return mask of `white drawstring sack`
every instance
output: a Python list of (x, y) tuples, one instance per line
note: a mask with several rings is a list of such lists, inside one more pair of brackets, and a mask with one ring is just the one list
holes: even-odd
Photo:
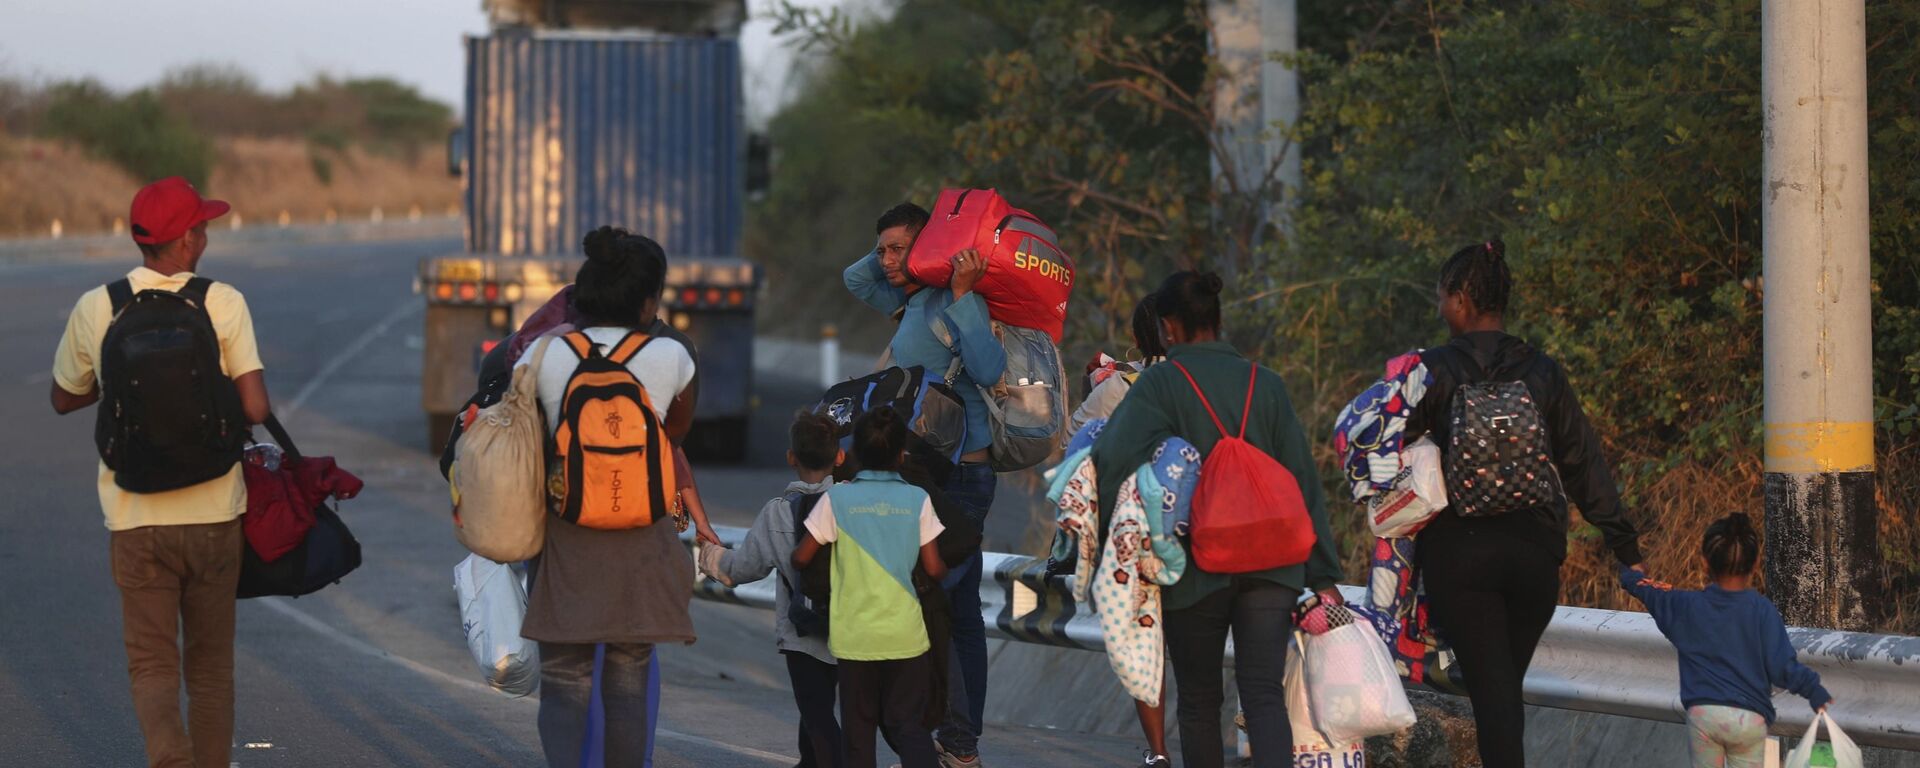
[(1306, 682), (1315, 726), (1334, 743), (1361, 741), (1368, 737), (1396, 733), (1414, 725), (1418, 721), (1389, 652), (1368, 621), (1356, 619), (1349, 610), (1331, 605), (1327, 609), (1335, 627), (1320, 635), (1306, 635), (1303, 649)]
[(521, 576), (510, 566), (475, 555), (470, 555), (454, 568), (454, 580), (464, 629), (470, 652), (488, 685), (510, 696), (521, 697), (532, 693), (538, 686), (540, 667), (536, 644), (521, 637), (521, 630), (527, 610), (527, 595)]
[[(1790, 754), (1785, 762), (1785, 768), (1818, 768), (1822, 765), (1831, 765), (1835, 768), (1862, 768), (1863, 762), (1861, 750), (1839, 727), (1825, 711), (1817, 713), (1799, 744)], [(1823, 721), (1827, 726), (1831, 742), (1833, 763), (1814, 763), (1814, 754), (1817, 748), (1817, 735)]]

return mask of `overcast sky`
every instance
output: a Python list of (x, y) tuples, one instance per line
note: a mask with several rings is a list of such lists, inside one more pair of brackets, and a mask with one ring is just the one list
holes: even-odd
[[(171, 67), (198, 62), (234, 63), (253, 74), (267, 89), (282, 90), (322, 73), (344, 76), (385, 75), (415, 85), (431, 96), (460, 108), (463, 74), (461, 35), (487, 31), (480, 0), (328, 0), (324, 2), (291, 2), (287, 0), (194, 0), (190, 2), (160, 2), (153, 0), (0, 0), (0, 75), (62, 79), (93, 76), (116, 88), (127, 89), (150, 83)], [(772, 25), (762, 18), (772, 0), (747, 0), (754, 19), (742, 33), (750, 116), (762, 118), (777, 106), (791, 70), (791, 53), (771, 36)], [(816, 6), (865, 5), (861, 0), (796, 0), (796, 4)]]

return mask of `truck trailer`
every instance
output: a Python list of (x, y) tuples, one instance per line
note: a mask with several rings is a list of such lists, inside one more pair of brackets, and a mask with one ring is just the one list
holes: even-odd
[[(744, 452), (752, 401), (754, 313), (761, 272), (740, 255), (747, 167), (737, 14), (685, 15), (686, 3), (546, 3), (490, 4), (496, 24), (490, 34), (466, 38), (466, 99), (463, 123), (450, 142), (449, 159), (464, 180), (465, 252), (423, 259), (415, 286), (426, 302), (422, 391), (430, 448), (439, 451), (457, 411), (474, 392), (479, 358), (571, 281), (584, 259), (580, 245), (586, 233), (607, 224), (651, 237), (663, 245), (670, 263), (660, 317), (693, 341), (699, 368), (696, 425), (686, 448), (709, 458), (738, 459)], [(549, 12), (559, 21), (583, 15), (604, 24), (639, 19), (668, 29), (537, 27)], [(659, 15), (656, 6), (682, 15)]]

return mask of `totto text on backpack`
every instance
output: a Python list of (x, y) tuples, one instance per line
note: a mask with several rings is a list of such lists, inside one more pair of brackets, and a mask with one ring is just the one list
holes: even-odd
[(1014, 207), (994, 189), (946, 189), (941, 193), (927, 226), (917, 235), (907, 258), (906, 269), (919, 284), (945, 287), (951, 282), (953, 254), (971, 248), (985, 257), (987, 268), (973, 289), (987, 302), (990, 316), (1014, 326), (1044, 330), (1056, 345), (1062, 340), (1067, 308), (1074, 280), (1074, 263), (1063, 251), (1053, 230), (1031, 213)]
[(1247, 573), (1304, 563), (1318, 539), (1296, 477), (1284, 466), (1245, 439), (1259, 366), (1251, 364), (1247, 395), (1238, 434), (1229, 433), (1188, 369), (1177, 361), (1168, 361), (1186, 377), (1222, 437), (1205, 456), (1191, 506), (1191, 540), (1194, 562), (1204, 571), (1217, 574)]
[[(1006, 366), (997, 382), (977, 382), (987, 407), (992, 439), (989, 449), (990, 463), (996, 472), (1018, 471), (1036, 466), (1049, 458), (1065, 437), (1069, 413), (1063, 386), (1065, 374), (1057, 346), (1046, 332), (995, 321), (990, 326), (1005, 352)], [(946, 377), (952, 381), (964, 367), (952, 329), (943, 322), (932, 323), (935, 337), (955, 355)]]
[(546, 430), (541, 415), (536, 391), (539, 372), (554, 338), (548, 337), (538, 341), (530, 364), (512, 369), (505, 394), (489, 406), (470, 405), (455, 417), (464, 426), (454, 445), (454, 460), (449, 476), (456, 538), (473, 553), (496, 562), (510, 563), (526, 560), (538, 554), (544, 545), (547, 501), (545, 487)]
[[(362, 557), (360, 545), (335, 511), (321, 502), (313, 508), (314, 522), (299, 545), (270, 563), (266, 562), (249, 546), (244, 547), (236, 597), (243, 599), (266, 596), (302, 596), (338, 582), (361, 565)], [(303, 461), (298, 450), (276, 420), (270, 417), (266, 426), (285, 453), (283, 466)]]
[(102, 399), (96, 418), (95, 437), (97, 450), (120, 488), (134, 493), (154, 493), (188, 487), (226, 475), (239, 462), (247, 437), (247, 424), (236, 386), (223, 370), (220, 343), (205, 305), (212, 280), (195, 276), (179, 291), (145, 290), (135, 294), (128, 278), (107, 285), (114, 316), (101, 345), (100, 376)]
[(1563, 486), (1552, 456), (1550, 437), (1528, 385), (1523, 381), (1490, 381), (1481, 362), (1466, 355), (1471, 380), (1457, 387), (1450, 406), (1450, 435), (1444, 470), (1448, 499), (1460, 517), (1486, 517), (1565, 502)]
[(677, 486), (670, 439), (653, 409), (649, 393), (625, 365), (653, 339), (645, 333), (630, 332), (602, 356), (598, 346), (583, 332), (575, 331), (562, 337), (581, 359), (567, 384), (558, 415), (547, 488), (552, 510), (564, 520), (584, 527), (603, 530), (621, 530), (646, 526), (671, 515), (670, 495)]

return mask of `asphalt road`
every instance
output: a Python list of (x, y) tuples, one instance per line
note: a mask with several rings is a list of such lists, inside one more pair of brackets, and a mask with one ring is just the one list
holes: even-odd
[[(369, 483), (366, 492), (341, 510), (363, 545), (366, 564), (345, 582), (308, 598), (245, 600), (238, 611), (236, 766), (528, 766), (540, 764), (534, 699), (509, 699), (483, 687), (466, 651), (451, 590), (451, 567), (466, 554), (448, 533), (445, 487), (424, 449), (418, 402), (420, 307), (410, 288), (417, 259), (458, 247), (451, 240), (416, 242), (215, 246), (201, 272), (238, 286), (250, 299), (276, 408), (305, 453), (335, 456)], [(52, 351), (76, 296), (126, 272), (133, 260), (94, 259), (0, 263), (0, 356), (15, 362), (0, 374), (0, 657), (0, 766), (117, 766), (142, 764), (141, 741), (129, 701), (117, 595), (107, 566), (107, 539), (95, 496), (91, 412), (57, 418), (47, 405)], [(665, 691), (656, 766), (764, 766), (792, 764), (795, 718), (766, 612), (696, 602), (697, 645), (664, 649)], [(785, 417), (812, 394), (805, 371), (762, 365), (750, 463), (743, 467), (697, 467), (704, 496), (718, 523), (747, 526), (763, 500), (778, 493), (788, 476), (783, 465)], [(1117, 766), (1138, 759), (1131, 739), (1002, 726), (991, 731), (985, 745), (996, 766)], [(990, 531), (993, 546), (1030, 548), (1033, 537), (1012, 492)]]

